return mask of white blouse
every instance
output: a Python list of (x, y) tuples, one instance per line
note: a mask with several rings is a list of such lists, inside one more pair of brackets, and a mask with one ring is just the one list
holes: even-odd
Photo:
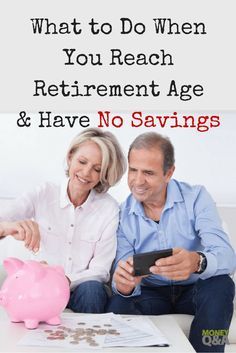
[(64, 269), (67, 276), (71, 281), (72, 288), (85, 281), (90, 280), (97, 280), (101, 282), (107, 282), (109, 279), (109, 273), (116, 250), (116, 232), (118, 224), (119, 212), (118, 204), (109, 194), (105, 193), (100, 194), (93, 190), (90, 193), (86, 201), (80, 206), (75, 208), (69, 199), (67, 192), (68, 178), (59, 186), (52, 183), (47, 183), (15, 200), (11, 207), (1, 212), (0, 220), (4, 221), (14, 221), (32, 218), (39, 224), (41, 239), (39, 252), (35, 256), (37, 260), (44, 260), (53, 265), (61, 265)]

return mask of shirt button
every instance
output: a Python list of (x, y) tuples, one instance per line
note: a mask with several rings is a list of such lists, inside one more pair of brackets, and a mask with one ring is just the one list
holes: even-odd
[(71, 259), (73, 258), (69, 257), (69, 261), (73, 260)]
[(72, 243), (70, 240), (69, 242), (70, 246)]
[(74, 224), (69, 225), (72, 227), (74, 227)]
[(49, 232), (51, 229), (51, 227), (48, 227)]

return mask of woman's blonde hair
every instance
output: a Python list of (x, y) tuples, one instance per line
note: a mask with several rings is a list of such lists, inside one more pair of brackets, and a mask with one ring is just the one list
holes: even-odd
[[(116, 184), (121, 178), (125, 172), (126, 168), (126, 160), (123, 153), (119, 143), (115, 136), (111, 132), (103, 131), (98, 128), (88, 128), (82, 132), (77, 135), (72, 141), (69, 147), (66, 158), (67, 162), (67, 166), (69, 167), (69, 161), (73, 155), (79, 148), (81, 144), (87, 141), (92, 141), (98, 145), (101, 151), (102, 155), (102, 163), (101, 168), (100, 179), (99, 183), (95, 186), (95, 190), (100, 193), (105, 192), (112, 186)], [(69, 174), (69, 170), (67, 167), (66, 173), (67, 177)]]

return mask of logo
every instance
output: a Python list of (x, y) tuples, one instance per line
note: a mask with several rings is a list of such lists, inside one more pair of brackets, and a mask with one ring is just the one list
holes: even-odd
[(202, 340), (203, 344), (210, 347), (213, 346), (229, 344), (228, 336), (229, 330), (223, 329), (203, 329), (202, 332)]

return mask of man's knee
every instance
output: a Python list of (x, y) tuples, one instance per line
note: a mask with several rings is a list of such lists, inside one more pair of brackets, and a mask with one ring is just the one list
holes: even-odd
[(223, 299), (223, 298), (227, 298), (231, 300), (235, 299), (234, 298), (235, 292), (235, 286), (233, 280), (227, 275), (221, 275), (219, 276), (215, 276), (205, 280), (199, 280), (196, 285), (197, 291), (202, 296), (206, 297), (210, 296), (212, 300), (219, 297)]
[(219, 276), (212, 277), (206, 280), (199, 280), (196, 286), (197, 291), (196, 292), (195, 300), (197, 305), (201, 304), (202, 305), (206, 304), (205, 306), (210, 310), (211, 307), (214, 312), (218, 309), (224, 308), (224, 311), (227, 306), (230, 311), (233, 307), (233, 301), (235, 293), (235, 286), (233, 280), (227, 275), (221, 275)]
[(122, 311), (126, 305), (126, 301), (125, 303), (124, 298), (119, 295), (114, 295), (110, 298), (109, 298), (107, 307), (106, 311), (108, 312), (112, 312), (116, 314), (121, 313), (121, 309)]

